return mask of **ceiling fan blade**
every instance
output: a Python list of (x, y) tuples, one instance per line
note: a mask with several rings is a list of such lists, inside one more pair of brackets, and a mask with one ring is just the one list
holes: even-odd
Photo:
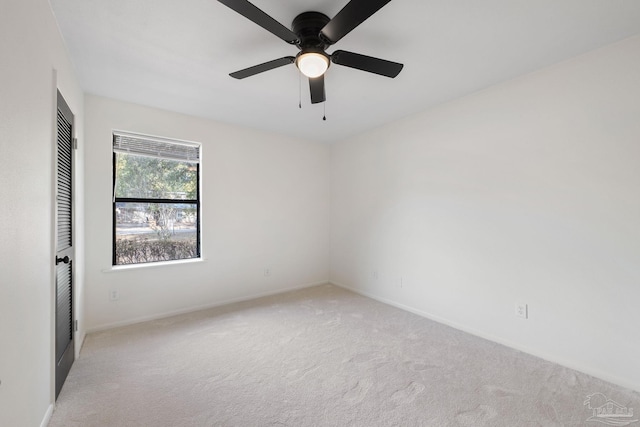
[(337, 50), (330, 56), (333, 63), (373, 73), (392, 78), (396, 77), (403, 68), (403, 64), (355, 53), (341, 50)]
[(314, 104), (324, 102), (326, 99), (325, 94), (324, 75), (314, 78), (309, 78), (310, 91), (311, 97), (311, 103)]
[(351, 31), (367, 19), (385, 5), (392, 0), (351, 0), (333, 19), (322, 28), (321, 33), (330, 44), (334, 44)]
[(295, 57), (288, 56), (270, 61), (257, 65), (241, 70), (231, 73), (230, 72), (230, 76), (237, 79), (242, 79), (289, 64), (295, 62)]
[(298, 39), (297, 35), (261, 10), (247, 0), (217, 0), (221, 3), (225, 5), (275, 35), (287, 42), (287, 43), (294, 44)]

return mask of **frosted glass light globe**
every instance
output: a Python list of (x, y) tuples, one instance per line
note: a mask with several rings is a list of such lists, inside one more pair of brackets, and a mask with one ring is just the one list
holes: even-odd
[(300, 71), (306, 76), (311, 78), (315, 78), (323, 75), (329, 66), (329, 60), (326, 56), (319, 53), (310, 52), (308, 53), (304, 53), (298, 56), (296, 63)]

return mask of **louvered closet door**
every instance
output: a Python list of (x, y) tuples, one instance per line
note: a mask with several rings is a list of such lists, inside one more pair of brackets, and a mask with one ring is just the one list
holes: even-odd
[(56, 198), (56, 224), (57, 232), (55, 265), (56, 263), (56, 337), (55, 354), (56, 370), (55, 377), (57, 398), (74, 360), (74, 342), (73, 271), (73, 199), (72, 176), (73, 142), (73, 116), (69, 108), (58, 91), (57, 127), (57, 175)]

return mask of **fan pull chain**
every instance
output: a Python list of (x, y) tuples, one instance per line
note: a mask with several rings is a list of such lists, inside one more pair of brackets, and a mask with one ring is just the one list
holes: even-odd
[(326, 118), (326, 99), (323, 103), (323, 110), (324, 108), (323, 117), (323, 121), (324, 121), (328, 120)]
[(298, 72), (299, 80), (299, 106), (300, 110), (302, 108), (301, 103), (301, 99), (302, 83), (301, 74), (302, 73)]

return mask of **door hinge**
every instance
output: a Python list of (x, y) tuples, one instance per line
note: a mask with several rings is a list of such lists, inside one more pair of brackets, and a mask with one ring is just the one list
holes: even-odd
[(75, 320), (74, 323), (74, 329), (77, 333), (78, 329), (78, 320)]
[(73, 147), (74, 149), (78, 149), (78, 142), (77, 138), (73, 138)]

